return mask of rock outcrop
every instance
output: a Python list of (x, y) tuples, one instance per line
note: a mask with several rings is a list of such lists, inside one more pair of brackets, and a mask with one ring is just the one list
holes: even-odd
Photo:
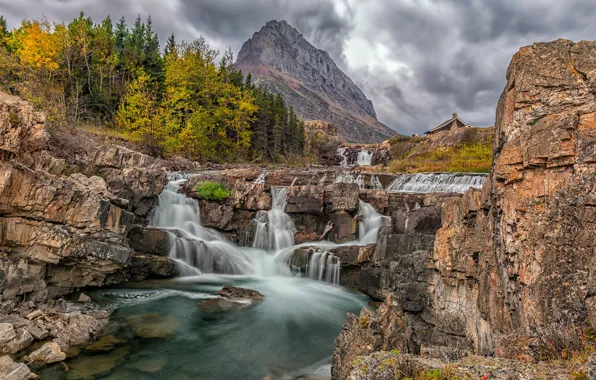
[[(88, 286), (104, 286), (134, 279), (171, 276), (175, 273), (175, 264), (169, 259), (139, 252), (130, 247), (127, 235), (135, 223), (143, 220), (166, 182), (166, 165), (161, 161), (123, 147), (108, 145), (97, 147), (94, 155), (80, 156), (77, 165), (55, 156), (48, 149), (49, 134), (46, 128), (44, 114), (35, 111), (31, 104), (19, 98), (0, 93), (0, 243), (0, 352), (14, 354), (26, 348), (36, 340), (46, 340), (50, 338), (65, 351), (70, 347), (83, 344), (100, 331), (108, 316), (90, 312), (69, 312), (63, 307), (51, 307), (53, 300)], [(48, 362), (63, 360), (63, 356), (52, 343), (31, 354), (29, 360)]]
[[(333, 378), (367, 379), (388, 378), (395, 374), (388, 364), (399, 367), (402, 374), (413, 377), (414, 371), (438, 369), (436, 359), (428, 350), (439, 347), (456, 349), (458, 359), (442, 357), (439, 362), (458, 363), (453, 375), (479, 377), (490, 370), (490, 378), (569, 378), (569, 370), (585, 377), (590, 373), (593, 359), (583, 360), (565, 367), (537, 364), (541, 360), (566, 358), (571, 353), (582, 350), (584, 358), (593, 345), (586, 336), (594, 327), (596, 284), (594, 189), (596, 178), (596, 42), (558, 40), (522, 48), (513, 58), (507, 73), (507, 85), (499, 101), (495, 126), (494, 161), (488, 180), (481, 190), (471, 189), (464, 196), (443, 200), (440, 228), (431, 240), (401, 242), (399, 235), (387, 239), (382, 231), (376, 253), (394, 239), (395, 243), (386, 247), (387, 266), (365, 267), (360, 271), (360, 289), (368, 282), (370, 290), (364, 290), (378, 299), (396, 295), (408, 326), (414, 330), (421, 345), (422, 357), (384, 352), (366, 353), (354, 360), (352, 371)], [(438, 227), (435, 214), (427, 214), (421, 211), (417, 225), (431, 236)], [(400, 218), (398, 211), (393, 214), (393, 229), (408, 231), (411, 218), (404, 225), (395, 220)], [(336, 353), (345, 353), (349, 345), (338, 338)], [(359, 330), (348, 320), (345, 327), (354, 334)], [(496, 356), (496, 359), (479, 358), (473, 354)]]
[(288, 104), (292, 105), (300, 116), (305, 120), (322, 120), (339, 126), (339, 135), (352, 142), (366, 142), (373, 143), (380, 142), (397, 133), (377, 120), (373, 105), (351, 79), (339, 69), (328, 53), (314, 47), (295, 29), (284, 21), (270, 21), (250, 39), (244, 43), (239, 53), (235, 67), (245, 74), (251, 73), (255, 82), (264, 85), (273, 92), (281, 94)]
[(469, 191), (462, 200), (450, 203), (444, 210), (443, 228), (437, 234), (434, 256), (440, 276), (436, 282), (434, 304), (438, 320), (448, 321), (454, 333), (470, 339), (476, 352), (484, 354), (531, 355), (530, 349), (523, 353), (509, 348), (511, 340), (528, 340), (530, 347), (539, 346), (543, 328), (556, 325), (555, 330), (585, 325), (594, 313), (594, 297), (596, 293), (596, 269), (594, 231), (594, 193), (596, 153), (596, 66), (595, 43), (583, 41), (577, 44), (563, 40), (523, 47), (513, 58), (507, 73), (508, 82), (499, 102), (496, 121), (494, 161), (489, 180), (481, 191)]

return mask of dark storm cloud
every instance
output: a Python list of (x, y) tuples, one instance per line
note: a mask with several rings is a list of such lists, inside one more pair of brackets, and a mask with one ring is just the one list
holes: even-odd
[(563, 37), (574, 40), (593, 39), (596, 34), (596, 4), (591, 0), (339, 0), (91, 0), (0, 0), (0, 10), (13, 26), (23, 18), (37, 18), (45, 15), (48, 19), (67, 21), (77, 16), (81, 9), (98, 21), (109, 13), (115, 21), (123, 13), (131, 23), (138, 13), (143, 17), (152, 15), (155, 28), (163, 38), (174, 32), (178, 39), (191, 39), (203, 34), (214, 47), (221, 50), (230, 47), (237, 53), (243, 42), (270, 20), (285, 20), (295, 27), (314, 45), (329, 52), (343, 70), (352, 77), (374, 103), (380, 120), (403, 133), (423, 132), (448, 118), (452, 112), (458, 112), (464, 120), (475, 125), (492, 125), (497, 101), (505, 82), (505, 72), (512, 55), (522, 46)]
[[(512, 55), (522, 46), (563, 37), (575, 40), (592, 39), (596, 36), (596, 3), (590, 0), (575, 0), (562, 2), (554, 0), (503, 0), (499, 1), (461, 0), (430, 1), (386, 0), (377, 3), (376, 13), (367, 14), (365, 18), (375, 22), (376, 29), (368, 32), (368, 38), (382, 40), (396, 58), (410, 69), (409, 76), (392, 79), (374, 93), (373, 100), (377, 105), (377, 97), (385, 98), (383, 111), (378, 113), (381, 120), (404, 133), (420, 132), (432, 127), (449, 117), (452, 112), (458, 112), (467, 122), (477, 125), (492, 125), (497, 101), (505, 82), (505, 72)], [(400, 87), (409, 108), (416, 109), (416, 118), (409, 117), (411, 110), (404, 109), (403, 100), (392, 96), (394, 86)]]
[(351, 22), (349, 18), (342, 18), (336, 13), (333, 1), (329, 0), (303, 0), (298, 2), (293, 0), (256, 0), (252, 1), (240, 0), (203, 0), (199, 1), (187, 0), (182, 0), (183, 12), (192, 24), (199, 30), (211, 36), (224, 39), (237, 53), (243, 43), (264, 25), (269, 20), (285, 20), (304, 34), (305, 38), (318, 47), (327, 51), (337, 59), (343, 60), (343, 45), (351, 29)]

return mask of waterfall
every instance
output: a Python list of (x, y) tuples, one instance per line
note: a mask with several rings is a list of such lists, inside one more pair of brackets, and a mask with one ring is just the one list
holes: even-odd
[(254, 184), (259, 184), (264, 185), (265, 183), (266, 178), (268, 173), (266, 172), (268, 171), (262, 171), (257, 178), (256, 180), (255, 178)]
[(372, 163), (373, 152), (369, 150), (363, 149), (358, 153), (357, 160), (357, 164), (360, 166), (370, 166)]
[(481, 188), (486, 181), (486, 175), (478, 174), (468, 174), (428, 173), (422, 173), (418, 174), (402, 174), (386, 189), (391, 192), (422, 193), (445, 192), (452, 192), (463, 193), (472, 188)]
[(271, 187), (272, 203), (272, 209), (267, 214), (268, 244), (268, 250), (277, 251), (294, 246), (294, 237), (295, 229), (294, 224), (290, 216), (285, 213), (287, 188), (283, 187)]
[(385, 225), (389, 218), (379, 213), (368, 203), (361, 201), (359, 203), (359, 210), (358, 215), (360, 219), (359, 224), (359, 240), (361, 244), (370, 244), (377, 243), (378, 239), (378, 233), (380, 228)]
[(323, 281), (332, 283), (339, 284), (341, 261), (333, 253), (317, 248), (311, 248), (297, 251), (290, 257), (289, 264), (291, 269), (296, 275), (319, 281)]
[(361, 190), (365, 189), (365, 187), (364, 176), (361, 174), (355, 177), (353, 174), (343, 172), (338, 174), (337, 175), (334, 182), (337, 183), (354, 183), (358, 184)]
[(340, 164), (341, 167), (345, 167), (349, 166), (349, 162), (348, 157), (346, 154), (347, 150), (347, 148), (340, 148), (342, 147), (338, 148), (338, 155), (342, 156), (343, 159), (341, 163)]
[(179, 264), (180, 272), (184, 275), (194, 275), (202, 273), (243, 274), (256, 274), (260, 265), (256, 262), (257, 256), (225, 240), (218, 232), (203, 227), (200, 222), (200, 211), (198, 202), (178, 192), (178, 187), (187, 180), (178, 174), (170, 176), (175, 180), (170, 181), (158, 198), (158, 204), (152, 213), (149, 225), (158, 228), (168, 231), (169, 256)]
[(379, 179), (378, 175), (372, 175), (370, 179), (370, 188), (376, 190), (382, 190), (383, 188), (383, 187)]

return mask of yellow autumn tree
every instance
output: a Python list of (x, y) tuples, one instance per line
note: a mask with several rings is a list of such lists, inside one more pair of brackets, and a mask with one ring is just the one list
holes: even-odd
[(46, 70), (50, 72), (56, 71), (60, 66), (58, 60), (60, 53), (60, 45), (57, 39), (57, 35), (52, 33), (52, 26), (46, 21), (24, 21), (16, 34), (18, 50), (18, 54), (21, 64), (28, 65), (35, 68)]
[(200, 38), (189, 44), (183, 43), (176, 46), (175, 51), (166, 56), (165, 69), (165, 91), (162, 116), (166, 139), (166, 148), (170, 151), (178, 151), (191, 157), (206, 160), (223, 160), (243, 156), (250, 145), (251, 132), (249, 123), (257, 109), (255, 102), (250, 93), (224, 80), (215, 63), (216, 52), (210, 49), (204, 39)]
[(15, 84), (16, 92), (39, 107), (45, 109), (52, 119), (64, 119), (66, 112), (64, 97), (64, 89), (60, 79), (61, 48), (60, 34), (64, 27), (61, 23), (53, 26), (47, 21), (33, 20), (35, 21), (23, 21), (20, 27), (13, 31), (9, 45), (9, 50), (13, 51), (18, 61), (12, 74), (19, 79)]
[(142, 70), (139, 70), (134, 80), (129, 83), (116, 114), (116, 123), (117, 127), (134, 139), (145, 143), (148, 147), (153, 148), (158, 147), (161, 141), (161, 134), (162, 130), (159, 125), (158, 114), (159, 116), (159, 105), (157, 101), (157, 96), (156, 85), (151, 81), (151, 77)]

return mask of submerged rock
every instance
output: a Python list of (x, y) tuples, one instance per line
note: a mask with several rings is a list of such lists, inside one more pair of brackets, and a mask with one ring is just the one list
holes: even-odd
[(130, 367), (142, 372), (152, 374), (150, 373), (155, 373), (160, 371), (165, 365), (167, 363), (166, 360), (160, 359), (147, 359), (130, 364)]
[(157, 313), (144, 313), (146, 314), (141, 314), (129, 316), (127, 319), (128, 324), (132, 327), (137, 335), (142, 338), (166, 338), (172, 335), (180, 324), (176, 317), (170, 315), (164, 316)]
[(121, 362), (130, 352), (129, 347), (122, 347), (104, 355), (97, 355), (74, 359), (69, 365), (69, 369), (66, 378), (69, 380), (81, 380), (92, 379), (109, 374), (117, 364)]
[(97, 351), (110, 351), (118, 344), (122, 342), (114, 337), (110, 335), (106, 335), (101, 337), (98, 341), (88, 344), (85, 348), (86, 350)]

